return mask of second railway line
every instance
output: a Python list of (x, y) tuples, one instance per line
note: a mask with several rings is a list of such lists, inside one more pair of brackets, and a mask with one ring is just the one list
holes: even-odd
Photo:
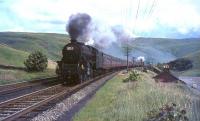
[(105, 74), (85, 82), (84, 83), (72, 86), (64, 86), (61, 84), (60, 84), (43, 89), (38, 91), (23, 95), (19, 97), (5, 101), (0, 103), (0, 120), (6, 121), (15, 120), (20, 118), (24, 118), (26, 119), (28, 117), (24, 116), (24, 115), (34, 111), (40, 110), (39, 107), (44, 106), (45, 108), (45, 105), (54, 101), (54, 104), (56, 99), (58, 103), (58, 99), (62, 99), (63, 98), (68, 96), (66, 95), (70, 95), (74, 93), (82, 88), (99, 79), (104, 78)]
[(47, 78), (37, 79), (29, 81), (17, 83), (4, 85), (0, 86), (0, 102), (2, 102), (8, 100), (12, 98), (15, 98), (20, 96), (26, 94), (42, 89), (52, 86), (59, 83), (57, 80), (58, 80), (57, 77), (49, 77)]

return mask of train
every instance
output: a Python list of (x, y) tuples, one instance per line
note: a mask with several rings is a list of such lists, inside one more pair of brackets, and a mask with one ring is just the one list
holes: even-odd
[[(58, 60), (57, 63), (56, 73), (61, 80), (66, 84), (73, 83), (81, 83), (103, 73), (118, 70), (125, 69), (127, 66), (127, 61), (110, 55), (104, 53), (93, 47), (77, 41), (75, 40), (71, 40), (71, 42), (64, 46), (62, 50), (62, 58), (59, 62)], [(130, 60), (128, 63), (130, 67), (134, 64)]]

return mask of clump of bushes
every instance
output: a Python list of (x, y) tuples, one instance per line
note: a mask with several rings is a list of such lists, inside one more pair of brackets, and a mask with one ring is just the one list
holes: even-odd
[(32, 53), (27, 57), (29, 58), (24, 61), (24, 65), (26, 66), (28, 72), (29, 71), (44, 71), (47, 67), (48, 61), (46, 55), (45, 56), (42, 52), (38, 51), (36, 51)]
[(172, 70), (179, 71), (184, 71), (192, 68), (193, 66), (193, 64), (191, 60), (185, 58), (182, 58), (169, 62), (169, 64)]
[(123, 82), (136, 81), (140, 79), (140, 75), (137, 71), (133, 70), (132, 70), (128, 77), (123, 80)]
[(158, 110), (153, 110), (147, 113), (147, 120), (144, 121), (189, 121), (188, 117), (186, 115), (186, 111), (185, 109), (181, 109), (176, 106), (177, 105), (173, 103), (169, 105), (168, 104), (163, 106), (163, 107)]

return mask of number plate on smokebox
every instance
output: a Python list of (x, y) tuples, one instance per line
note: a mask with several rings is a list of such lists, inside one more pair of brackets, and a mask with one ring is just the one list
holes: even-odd
[(74, 50), (74, 48), (72, 47), (67, 47), (67, 50)]

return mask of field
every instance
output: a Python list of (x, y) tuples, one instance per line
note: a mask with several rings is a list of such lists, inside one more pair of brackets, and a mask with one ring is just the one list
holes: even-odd
[(0, 43), (0, 64), (7, 65), (13, 65), (19, 67), (24, 67), (24, 63), (23, 65), (24, 60), (28, 57), (29, 53), (22, 51), (11, 48), (6, 45), (1, 45)]
[(51, 76), (55, 75), (56, 62), (54, 61), (60, 60), (61, 56), (61, 51), (64, 45), (69, 42), (69, 37), (68, 39), (67, 35), (62, 34), (46, 33), (33, 33), (13, 32), (0, 32), (0, 64), (5, 65), (12, 65), (18, 67), (24, 67), (24, 60), (27, 59), (28, 55), (32, 52), (39, 50), (46, 54), (48, 58), (48, 68), (47, 70), (43, 72), (33, 73), (28, 73), (24, 71), (16, 70), (12, 70), (0, 69), (0, 84), (2, 84), (13, 83), (36, 78)]
[[(147, 116), (147, 112), (148, 112), (154, 109), (159, 109), (165, 104), (171, 103), (175, 103), (182, 108), (186, 109), (188, 113), (187, 114), (191, 121), (195, 121), (200, 120), (200, 117), (198, 117), (200, 107), (199, 106), (200, 98), (195, 95), (184, 85), (180, 83), (175, 84), (169, 83), (171, 84), (165, 84), (155, 83), (152, 77), (155, 74), (151, 72), (147, 73), (141, 73), (140, 71), (142, 79), (138, 81), (132, 83), (125, 83), (121, 80), (128, 75), (120, 75), (120, 74), (108, 82), (96, 93), (93, 99), (89, 101), (83, 109), (74, 117), (74, 121), (143, 121)], [(194, 104), (191, 102), (196, 101)]]
[[(48, 60), (48, 68), (46, 71), (42, 72), (37, 72), (39, 73), (33, 72), (35, 73), (29, 73), (25, 71), (19, 70), (14, 70), (0, 69), (0, 85), (3, 84), (14, 83), (23, 81), (27, 80), (26, 81), (36, 78), (39, 78), (51, 76), (55, 76), (55, 71), (56, 63), (51, 60)], [(15, 49), (3, 44), (1, 45), (0, 43), (0, 64), (7, 65), (12, 65), (18, 67), (24, 67), (24, 61), (28, 56), (29, 54), (30, 53)]]
[(30, 53), (34, 51), (39, 50), (41, 51), (48, 56), (49, 59), (54, 60), (56, 61), (60, 59), (61, 55), (61, 51), (64, 45), (65, 45), (69, 42), (69, 38), (68, 36), (63, 34), (45, 33), (37, 33), (19, 32), (0, 32), (0, 44), (4, 44), (12, 48), (26, 52)]

